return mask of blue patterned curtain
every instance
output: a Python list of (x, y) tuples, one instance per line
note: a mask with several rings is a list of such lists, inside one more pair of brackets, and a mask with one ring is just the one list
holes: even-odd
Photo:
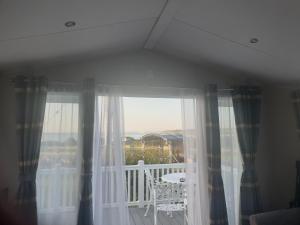
[[(300, 139), (300, 90), (295, 90), (297, 91), (292, 92), (292, 98), (294, 110), (296, 117), (296, 124), (297, 132)], [(293, 202), (292, 203), (293, 206), (300, 207), (300, 161), (296, 161), (297, 175), (297, 181), (296, 185), (295, 198)]]
[(208, 162), (209, 179), (210, 193), (210, 225), (227, 225), (228, 223), (226, 204), (222, 177), (221, 170), (221, 155), (220, 136), (219, 123), (218, 106), (218, 102), (217, 85), (209, 85), (206, 92), (206, 132), (207, 140)]
[(82, 182), (80, 205), (78, 215), (78, 225), (93, 225), (93, 217), (92, 194), (92, 173), (93, 145), (94, 123), (95, 99), (95, 83), (93, 79), (88, 79), (84, 81), (81, 99), (81, 104), (80, 108), (81, 112), (81, 121), (82, 125), (81, 129), (82, 135), (82, 148), (83, 154), (82, 163), (82, 167), (81, 184)]
[(249, 225), (249, 216), (261, 211), (261, 207), (258, 188), (258, 183), (255, 168), (255, 160), (257, 149), (260, 121), (261, 99), (261, 91), (258, 87), (241, 86), (233, 89), (232, 96), (238, 138), (243, 161), (243, 171), (241, 181), (240, 195), (241, 207), (241, 213), (242, 225)]
[(36, 187), (36, 174), (40, 151), (41, 138), (43, 126), (43, 122), (47, 95), (47, 80), (42, 77), (31, 77), (17, 76), (14, 81), (15, 85), (16, 103), (16, 121), (17, 145), (19, 156), (19, 185), (17, 195), (17, 202), (21, 215), (31, 224), (37, 224)]
[(292, 97), (293, 105), (296, 117), (297, 132), (300, 138), (300, 90), (299, 90), (292, 92)]

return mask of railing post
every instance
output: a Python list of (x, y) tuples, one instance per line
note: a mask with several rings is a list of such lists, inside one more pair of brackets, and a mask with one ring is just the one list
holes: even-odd
[(143, 160), (139, 160), (138, 163), (138, 194), (139, 208), (143, 208), (144, 206), (144, 162)]

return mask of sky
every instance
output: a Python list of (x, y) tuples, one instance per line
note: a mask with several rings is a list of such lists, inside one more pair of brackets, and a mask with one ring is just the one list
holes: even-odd
[[(169, 130), (176, 130), (181, 129), (181, 100), (174, 98), (147, 98), (125, 97), (123, 98), (124, 114), (124, 123), (125, 133), (142, 133), (157, 132)], [(49, 133), (76, 133), (78, 129), (78, 104), (66, 103), (47, 103), (46, 105), (44, 127), (44, 132)]]
[(124, 109), (125, 133), (134, 132), (147, 133), (152, 132), (156, 132), (168, 130), (175, 130), (182, 129), (181, 118), (181, 100), (174, 98), (144, 98), (124, 97)]
[(79, 118), (78, 113), (79, 115), (79, 107), (77, 103), (71, 104), (73, 103), (47, 103), (46, 106), (44, 118), (43, 132), (46, 133), (77, 133), (78, 129), (79, 121), (78, 123)]

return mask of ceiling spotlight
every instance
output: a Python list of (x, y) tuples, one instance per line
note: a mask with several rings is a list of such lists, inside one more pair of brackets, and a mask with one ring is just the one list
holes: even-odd
[(250, 43), (254, 44), (258, 42), (259, 40), (256, 38), (251, 38), (250, 41)]
[(69, 27), (73, 27), (77, 24), (76, 23), (75, 21), (67, 21), (67, 23), (66, 21), (64, 25), (69, 28)]

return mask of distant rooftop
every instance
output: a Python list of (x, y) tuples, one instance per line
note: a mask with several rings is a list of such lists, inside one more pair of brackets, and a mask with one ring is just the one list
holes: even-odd
[(152, 133), (144, 135), (141, 139), (144, 140), (150, 137), (155, 137), (160, 138), (166, 141), (182, 141), (183, 139), (183, 135), (179, 133), (166, 133), (162, 132), (164, 133)]

